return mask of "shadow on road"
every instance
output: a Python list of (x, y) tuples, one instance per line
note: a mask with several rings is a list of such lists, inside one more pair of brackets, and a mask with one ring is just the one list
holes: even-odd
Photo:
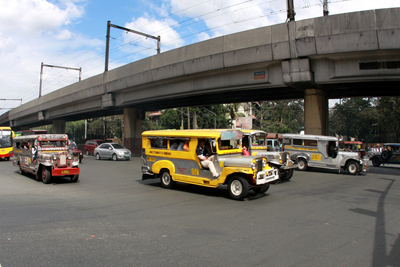
[(353, 209), (349, 209), (350, 211), (364, 215), (374, 217), (376, 218), (375, 229), (374, 247), (372, 263), (371, 266), (400, 266), (400, 234), (397, 235), (397, 238), (389, 254), (387, 251), (387, 242), (386, 237), (389, 233), (386, 233), (385, 216), (385, 199), (390, 189), (395, 181), (394, 179), (380, 178), (385, 181), (389, 181), (389, 183), (384, 191), (382, 191), (371, 189), (367, 189), (364, 191), (372, 192), (380, 195), (377, 205), (377, 210), (375, 211), (367, 210), (359, 208)]

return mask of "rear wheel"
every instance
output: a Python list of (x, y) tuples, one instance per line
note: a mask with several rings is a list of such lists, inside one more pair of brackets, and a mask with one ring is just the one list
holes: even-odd
[(168, 189), (172, 188), (175, 183), (175, 181), (173, 181), (171, 176), (168, 170), (163, 170), (161, 174), (161, 186)]
[(237, 200), (242, 200), (248, 195), (249, 185), (247, 180), (241, 177), (234, 177), (229, 181), (228, 186), (228, 191), (231, 198)]
[(376, 157), (375, 156), (372, 160), (373, 167), (374, 166), (380, 166), (381, 163), (380, 162), (378, 158)]
[(353, 161), (352, 161), (347, 164), (347, 173), (353, 175), (357, 174), (359, 172), (359, 168), (357, 163)]
[(307, 168), (308, 167), (307, 164), (306, 160), (302, 158), (298, 159), (298, 169), (302, 171), (305, 171)]
[(46, 167), (43, 166), (42, 169), (41, 174), (41, 178), (43, 183), (48, 184), (51, 182), (51, 173), (50, 168)]
[(21, 166), (19, 162), (19, 172), (22, 176), (25, 172), (21, 169), (23, 168)]
[(269, 189), (270, 185), (269, 184), (266, 184), (262, 185), (258, 187), (254, 187), (253, 190), (256, 193), (264, 193)]

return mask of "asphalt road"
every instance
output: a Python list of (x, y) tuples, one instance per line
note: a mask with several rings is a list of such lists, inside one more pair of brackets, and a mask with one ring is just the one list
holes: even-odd
[(366, 175), (352, 176), (329, 171), (317, 170), (295, 173), (291, 181), (274, 185), (263, 195), (252, 194), (244, 201), (231, 201), (225, 188), (211, 189), (178, 183), (174, 189), (161, 189), (158, 180), (141, 180), (140, 158), (117, 162), (106, 160), (97, 161), (92, 157), (85, 157), (81, 166), (80, 180), (75, 184), (66, 179), (57, 179), (54, 184), (46, 185), (34, 180), (33, 176), (19, 174), (9, 161), (0, 161), (0, 267), (29, 266), (266, 266), (400, 266), (400, 166), (371, 167)]

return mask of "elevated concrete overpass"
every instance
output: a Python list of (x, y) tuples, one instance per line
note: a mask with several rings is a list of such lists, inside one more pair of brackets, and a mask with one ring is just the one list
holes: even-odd
[(311, 134), (328, 134), (328, 99), (361, 96), (400, 96), (400, 8), (392, 8), (335, 15), (285, 23), (251, 30), (216, 38), (176, 49), (134, 62), (60, 89), (16, 108), (0, 116), (0, 125), (10, 125), (15, 128), (48, 124), (53, 124), (56, 131), (64, 131), (65, 121), (118, 114), (124, 114), (125, 134), (125, 144), (136, 152), (140, 146), (141, 121), (144, 111), (168, 108), (224, 103), (305, 98), (305, 132)]

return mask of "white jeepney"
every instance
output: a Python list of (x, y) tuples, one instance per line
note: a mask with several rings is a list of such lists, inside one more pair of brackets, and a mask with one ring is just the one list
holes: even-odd
[(338, 150), (338, 138), (329, 136), (293, 134), (282, 134), (284, 150), (290, 153), (291, 159), (298, 163), (298, 170), (305, 170), (309, 167), (332, 169), (336, 169), (340, 173), (342, 169), (347, 169), (347, 173), (355, 175), (363, 171), (368, 171), (368, 161), (362, 159), (359, 152), (347, 152)]

